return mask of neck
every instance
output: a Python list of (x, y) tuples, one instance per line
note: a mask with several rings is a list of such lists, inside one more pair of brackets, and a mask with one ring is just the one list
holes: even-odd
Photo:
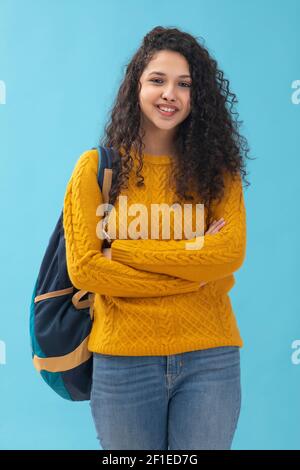
[(174, 141), (175, 134), (176, 132), (176, 128), (170, 130), (166, 130), (160, 129), (155, 126), (151, 123), (145, 127), (147, 128), (142, 129), (143, 135), (142, 139), (144, 144), (144, 153), (150, 154), (154, 156), (165, 155), (175, 156), (176, 152)]

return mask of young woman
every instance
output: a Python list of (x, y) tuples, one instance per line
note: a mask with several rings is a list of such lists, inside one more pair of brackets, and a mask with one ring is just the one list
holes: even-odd
[[(98, 155), (95, 149), (84, 152), (77, 162), (67, 188), (64, 204), (64, 216), (68, 272), (75, 287), (95, 293), (93, 326), (88, 347), (94, 354), (93, 384), (90, 405), (99, 441), (103, 449), (177, 449), (230, 449), (240, 413), (241, 400), (240, 349), (243, 344), (228, 293), (235, 283), (233, 273), (241, 267), (246, 254), (246, 217), (242, 181), (246, 173), (244, 166), (248, 151), (247, 140), (239, 134), (237, 121), (232, 110), (236, 97), (229, 89), (229, 84), (206, 49), (192, 36), (175, 28), (156, 27), (148, 33), (129, 64), (101, 144), (118, 149), (120, 160), (114, 167), (110, 199), (116, 229), (110, 247), (105, 246), (96, 229), (98, 223), (97, 208), (104, 201), (97, 182)], [(155, 219), (155, 209), (163, 207), (161, 217)], [(198, 224), (199, 206), (204, 208), (203, 217)]]

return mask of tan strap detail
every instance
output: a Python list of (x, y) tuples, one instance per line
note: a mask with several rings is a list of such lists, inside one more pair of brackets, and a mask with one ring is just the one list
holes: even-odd
[(79, 290), (78, 292), (73, 295), (72, 300), (73, 304), (77, 310), (78, 309), (89, 308), (93, 299), (91, 294), (89, 294), (88, 299), (80, 301), (81, 298), (89, 292), (84, 290)]
[[(90, 316), (93, 321), (93, 306), (95, 294), (93, 293), (89, 293), (88, 299), (84, 300), (80, 302), (80, 300), (83, 296), (87, 294), (88, 291), (80, 290), (74, 294), (72, 298), (72, 302), (76, 309), (90, 308)], [(64, 295), (71, 293), (75, 290), (73, 287), (65, 289), (54, 291), (36, 296), (34, 300), (35, 303), (45, 299), (47, 299)]]
[(102, 188), (102, 192), (104, 203), (108, 203), (109, 201), (109, 192), (111, 187), (112, 181), (112, 169), (105, 168), (104, 171), (104, 175)]
[(56, 297), (68, 294), (73, 292), (74, 288), (72, 287), (64, 289), (55, 291), (54, 291), (39, 295), (35, 297), (34, 302), (36, 302), (49, 298)]
[(89, 335), (75, 350), (70, 353), (63, 356), (45, 358), (41, 358), (35, 355), (34, 354), (33, 361), (34, 366), (38, 371), (45, 370), (51, 372), (61, 372), (69, 370), (74, 368), (87, 361), (91, 357), (92, 353), (87, 348), (89, 337)]
[(90, 304), (90, 308), (89, 312), (91, 320), (93, 321), (94, 315), (94, 303), (95, 293), (91, 293), (89, 294)]
[[(104, 171), (104, 175), (102, 189), (102, 195), (104, 203), (108, 204), (109, 202), (109, 192), (111, 188), (112, 180), (112, 169), (105, 168)], [(105, 216), (102, 223), (103, 223), (102, 230), (106, 240), (111, 243), (111, 240), (107, 232), (108, 219), (110, 211), (108, 208), (105, 212)]]

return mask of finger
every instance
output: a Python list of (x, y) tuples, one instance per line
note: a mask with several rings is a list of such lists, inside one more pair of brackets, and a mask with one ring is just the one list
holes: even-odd
[(215, 219), (210, 225), (208, 231), (207, 230), (206, 234), (210, 234), (214, 232), (213, 231), (217, 226), (219, 222), (218, 223)]
[(216, 225), (216, 227), (220, 227), (224, 225), (225, 223), (225, 221), (219, 221)]
[(213, 229), (212, 234), (218, 233), (222, 228), (225, 224), (225, 221), (220, 223)]
[(218, 222), (217, 220), (215, 225), (218, 225), (224, 222), (224, 219), (223, 218), (219, 219)]
[(208, 231), (213, 229), (217, 221), (215, 219), (209, 226)]
[(221, 223), (221, 218), (220, 220), (216, 221), (218, 220), (214, 220), (210, 226), (210, 228), (214, 229), (216, 227)]

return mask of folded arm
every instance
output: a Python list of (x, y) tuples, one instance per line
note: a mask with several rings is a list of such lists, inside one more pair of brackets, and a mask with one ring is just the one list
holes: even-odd
[[(189, 240), (161, 240), (142, 239), (136, 240), (117, 240), (112, 243), (112, 259), (142, 270), (154, 273), (162, 273), (179, 277), (186, 280), (195, 281), (214, 281), (230, 275), (241, 267), (246, 253), (246, 213), (241, 178), (239, 174), (234, 180), (230, 175), (225, 178), (225, 184), (224, 195), (221, 202), (212, 206), (214, 219), (224, 218), (226, 223), (219, 232), (213, 235), (205, 235)], [(187, 249), (191, 245), (196, 249)]]
[(96, 215), (97, 207), (103, 203), (102, 195), (97, 181), (98, 161), (97, 150), (91, 150), (83, 153), (76, 164), (71, 177), (68, 183), (64, 199), (63, 220), (66, 248), (66, 255), (68, 272), (71, 282), (76, 288), (111, 296), (128, 297), (156, 297), (193, 292), (199, 290), (199, 283), (186, 280), (165, 274), (147, 272), (125, 265), (121, 262), (106, 259), (101, 252), (103, 241), (97, 235), (96, 228), (102, 218)]

